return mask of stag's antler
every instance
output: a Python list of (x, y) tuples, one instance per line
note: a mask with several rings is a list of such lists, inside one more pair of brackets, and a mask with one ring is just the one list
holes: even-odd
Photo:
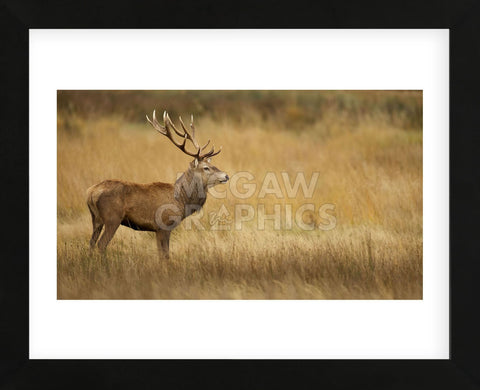
[[(165, 110), (163, 116), (164, 126), (160, 124), (156, 118), (154, 109), (152, 120), (146, 115), (148, 122), (158, 131), (169, 138), (174, 145), (188, 155), (196, 158), (199, 160), (212, 157), (220, 153), (222, 149), (222, 147), (215, 153), (213, 144), (210, 151), (204, 154), (200, 153), (209, 145), (210, 141), (209, 139), (204, 146), (200, 147), (195, 137), (195, 128), (193, 124), (193, 115), (191, 115), (191, 120), (190, 124), (191, 134), (189, 130), (188, 131), (180, 116), (179, 118), (183, 131), (183, 133), (177, 129), (171, 120), (167, 112)], [(186, 140), (190, 140), (196, 150), (196, 153), (192, 153), (186, 150)], [(175, 140), (172, 131), (172, 129), (178, 136), (183, 138), (183, 142), (179, 143)]]

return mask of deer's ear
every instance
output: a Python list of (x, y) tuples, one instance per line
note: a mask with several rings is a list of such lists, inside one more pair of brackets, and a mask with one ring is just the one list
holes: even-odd
[(197, 158), (195, 158), (194, 163), (194, 167), (196, 168), (197, 167), (199, 163)]
[(211, 162), (211, 158), (208, 158), (207, 161), (209, 164)]

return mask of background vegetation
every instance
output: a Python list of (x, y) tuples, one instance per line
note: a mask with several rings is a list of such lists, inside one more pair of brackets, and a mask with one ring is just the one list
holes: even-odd
[[(422, 299), (422, 91), (58, 91), (58, 140), (58, 242), (58, 299), (64, 299)], [(186, 118), (193, 112), (200, 142), (210, 138), (224, 149), (212, 162), (231, 176), (236, 172), (249, 170), (255, 177), (257, 192), (250, 200), (235, 199), (228, 185), (218, 188), (226, 191), (226, 199), (208, 198), (201, 221), (207, 231), (185, 229), (186, 219), (171, 235), (171, 259), (168, 263), (157, 260), (154, 234), (120, 227), (104, 256), (88, 251), (91, 223), (85, 200), (85, 189), (101, 180), (114, 178), (139, 182), (174, 182), (178, 173), (186, 169), (189, 159), (150, 127), (144, 118), (154, 110), (160, 113), (166, 108), (175, 122), (179, 114)], [(208, 215), (224, 206), (233, 216), (236, 203), (263, 204), (270, 214), (275, 203), (290, 204), (294, 211), (305, 202), (318, 204), (335, 203), (336, 228), (328, 231), (274, 230), (272, 221), (267, 221), (265, 231), (258, 231), (256, 217), (240, 231), (210, 231)], [(296, 172), (304, 172), (308, 180), (313, 172), (320, 172), (313, 199), (305, 199), (302, 192), (294, 199), (277, 199), (272, 194), (263, 199), (256, 197), (267, 171), (278, 173), (285, 171), (294, 177)], [(321, 222), (316, 214), (306, 215), (317, 223)]]

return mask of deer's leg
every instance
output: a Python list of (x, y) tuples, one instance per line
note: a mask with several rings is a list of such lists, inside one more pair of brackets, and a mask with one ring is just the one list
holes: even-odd
[(104, 225), (102, 224), (97, 224), (99, 225), (95, 225), (90, 242), (90, 249), (94, 249), (96, 243), (99, 237), (101, 232)]
[(93, 232), (90, 241), (90, 249), (94, 249), (96, 243), (99, 237), (101, 232), (104, 225), (103, 222), (100, 217), (95, 217), (94, 213), (91, 213), (92, 217)]
[(156, 234), (157, 246), (160, 259), (169, 259), (169, 247), (170, 231), (164, 231), (160, 230), (156, 232)]
[(105, 229), (103, 233), (98, 242), (98, 246), (100, 250), (104, 251), (109, 243), (113, 237), (116, 231), (120, 225), (120, 221), (108, 221), (110, 222), (105, 222)]

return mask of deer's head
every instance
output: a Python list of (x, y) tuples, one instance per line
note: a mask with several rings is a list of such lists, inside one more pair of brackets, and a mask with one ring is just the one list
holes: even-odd
[[(211, 158), (221, 152), (222, 147), (215, 153), (213, 144), (210, 151), (203, 153), (211, 141), (209, 139), (205, 145), (200, 146), (195, 137), (195, 128), (193, 122), (193, 115), (191, 116), (190, 127), (189, 131), (180, 117), (179, 119), (183, 132), (177, 129), (171, 120), (167, 112), (165, 110), (163, 116), (164, 125), (161, 125), (156, 118), (154, 109), (151, 121), (147, 115), (146, 117), (149, 123), (158, 131), (170, 139), (172, 143), (186, 154), (194, 158), (189, 167), (189, 171), (196, 177), (200, 177), (204, 188), (209, 188), (221, 183), (225, 183), (230, 179), (227, 174), (211, 164)], [(186, 149), (186, 144), (187, 140), (191, 142), (196, 151), (192, 153)], [(173, 132), (183, 140), (181, 142), (177, 142), (174, 137)]]
[(190, 164), (189, 169), (193, 171), (193, 173), (201, 178), (204, 188), (209, 188), (219, 184), (225, 183), (229, 180), (229, 176), (227, 174), (211, 164), (211, 157), (206, 159), (200, 160), (194, 159)]

